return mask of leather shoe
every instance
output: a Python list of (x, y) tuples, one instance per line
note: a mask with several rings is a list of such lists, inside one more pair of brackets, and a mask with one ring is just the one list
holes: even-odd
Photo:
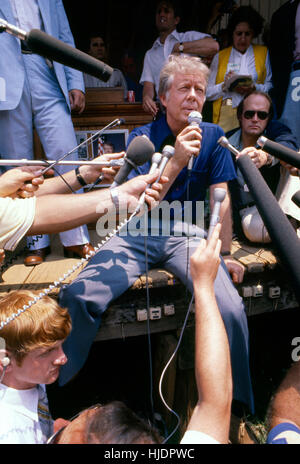
[(24, 265), (27, 266), (33, 266), (38, 265), (44, 262), (45, 258), (50, 254), (50, 246), (44, 248), (33, 250), (28, 250), (26, 256), (24, 260)]
[(67, 247), (63, 247), (64, 251), (64, 257), (71, 258), (85, 258), (87, 254), (88, 254), (93, 251), (94, 251), (94, 247), (89, 243), (86, 243), (88, 244), (69, 246)]

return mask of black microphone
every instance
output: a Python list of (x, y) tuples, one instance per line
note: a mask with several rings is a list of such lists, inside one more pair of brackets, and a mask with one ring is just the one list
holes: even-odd
[[(189, 125), (194, 126), (198, 126), (199, 128), (202, 121), (202, 116), (200, 112), (196, 111), (193, 111), (189, 114), (188, 119)], [(193, 166), (194, 158), (196, 157), (192, 156), (191, 157), (188, 164), (188, 171), (191, 171)]]
[(124, 158), (124, 165), (120, 169), (115, 178), (113, 183), (110, 188), (114, 188), (123, 183), (127, 178), (132, 169), (137, 169), (137, 167), (142, 165), (149, 161), (155, 151), (155, 148), (152, 142), (147, 137), (143, 135), (144, 136), (138, 136), (133, 139), (129, 145), (126, 154)]
[(268, 153), (291, 165), (300, 169), (300, 153), (285, 146), (276, 142), (270, 140), (263, 136), (260, 136), (257, 142), (257, 144), (265, 150)]
[(101, 61), (67, 44), (44, 32), (38, 29), (31, 29), (26, 35), (26, 42), (31, 51), (44, 57), (88, 74), (107, 82), (113, 73), (113, 68)]
[(293, 195), (292, 200), (299, 208), (300, 206), (300, 189), (298, 192)]

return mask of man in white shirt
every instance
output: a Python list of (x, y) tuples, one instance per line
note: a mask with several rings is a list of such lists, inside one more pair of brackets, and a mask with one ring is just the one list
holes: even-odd
[(62, 343), (68, 335), (71, 329), (71, 320), (67, 310), (58, 306), (57, 302), (46, 295), (17, 317), (16, 312), (38, 296), (38, 292), (33, 292), (26, 290), (19, 291), (11, 292), (0, 300), (0, 320), (3, 325), (0, 332), (1, 340), (5, 342), (5, 350), (2, 350), (0, 361), (0, 444), (41, 444), (46, 442), (53, 432), (53, 421), (49, 411), (45, 385), (55, 382), (59, 374), (60, 367), (68, 361), (62, 349)]
[(157, 6), (156, 15), (156, 26), (159, 33), (159, 36), (153, 45), (151, 49), (146, 52), (144, 61), (144, 65), (140, 81), (144, 85), (143, 92), (143, 109), (154, 117), (158, 114), (158, 108), (155, 99), (158, 94), (159, 80), (160, 72), (168, 57), (172, 53), (183, 53), (196, 55), (205, 57), (213, 55), (218, 52), (219, 48), (218, 42), (213, 39), (210, 35), (195, 31), (179, 32), (175, 29), (180, 21), (180, 15), (175, 1), (160, 1)]

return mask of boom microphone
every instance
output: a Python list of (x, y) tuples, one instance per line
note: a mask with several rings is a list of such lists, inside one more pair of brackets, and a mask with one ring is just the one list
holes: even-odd
[[(202, 116), (200, 112), (196, 111), (192, 111), (189, 115), (188, 117), (188, 121), (190, 126), (195, 126), (200, 127), (200, 125), (202, 121)], [(196, 157), (192, 156), (191, 157), (188, 164), (188, 171), (191, 171), (193, 166), (194, 158)]]
[[(257, 208), (269, 233), (270, 237), (282, 264), (286, 269), (288, 275), (293, 287), (297, 299), (300, 304), (300, 241), (291, 224), (282, 210), (260, 172), (256, 167), (248, 155), (242, 155), (237, 158), (236, 162), (254, 199)], [(218, 142), (227, 148), (235, 154), (239, 153), (228, 141), (224, 136)]]
[(138, 136), (133, 139), (129, 145), (126, 154), (124, 158), (124, 165), (120, 169), (114, 180), (114, 181), (110, 188), (114, 188), (123, 183), (127, 178), (132, 169), (137, 169), (137, 167), (142, 165), (149, 161), (151, 157), (155, 152), (155, 148), (151, 141), (147, 137), (143, 135), (144, 136)]
[(263, 136), (262, 136), (257, 140), (258, 145), (264, 149), (264, 151), (289, 164), (300, 169), (300, 153), (285, 146), (276, 142), (270, 140)]
[(29, 48), (34, 52), (44, 57), (88, 74), (107, 82), (111, 76), (113, 71), (111, 67), (99, 60), (53, 37), (38, 29), (32, 29), (26, 36), (26, 41)]

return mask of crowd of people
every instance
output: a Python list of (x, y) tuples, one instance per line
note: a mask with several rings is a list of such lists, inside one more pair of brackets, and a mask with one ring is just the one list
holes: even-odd
[[(198, 400), (181, 443), (185, 445), (203, 443), (228, 443), (231, 416), (234, 404), (253, 414), (255, 405), (249, 363), (249, 335), (244, 303), (235, 286), (243, 281), (244, 268), (231, 254), (232, 237), (234, 232), (253, 242), (267, 243), (271, 240), (234, 157), (217, 142), (225, 134), (242, 156), (249, 156), (262, 175), (296, 230), (300, 220), (299, 209), (292, 201), (292, 195), (299, 189), (299, 170), (280, 161), (259, 148), (257, 142), (261, 135), (299, 152), (299, 128), (291, 121), (290, 108), (297, 122), (299, 110), (292, 101), (293, 79), (299, 68), (300, 6), (298, 1), (288, 1), (273, 15), (269, 47), (253, 44), (253, 39), (261, 33), (264, 19), (251, 7), (233, 8), (228, 25), (228, 46), (221, 49), (219, 42), (207, 32), (189, 31), (181, 33), (177, 31), (181, 13), (176, 2), (161, 0), (156, 7), (156, 24), (159, 37), (146, 53), (140, 82), (143, 86), (143, 109), (154, 117), (151, 123), (134, 129), (129, 136), (128, 145), (139, 136), (147, 137), (152, 143), (155, 151), (161, 153), (166, 145), (173, 145), (174, 153), (160, 178), (158, 169), (150, 173), (151, 160), (132, 170), (127, 181), (119, 185), (83, 193), (82, 187), (93, 184), (102, 176), (104, 185), (113, 182), (119, 168), (84, 165), (70, 170), (54, 167), (54, 177), (44, 179), (42, 166), (22, 167), (2, 171), (0, 191), (0, 262), (5, 260), (5, 250), (14, 251), (23, 237), (36, 237), (29, 244), (25, 265), (39, 265), (50, 252), (47, 234), (60, 233), (65, 253), (89, 258), (86, 266), (70, 284), (62, 286), (57, 301), (43, 293), (23, 290), (11, 291), (0, 300), (0, 443), (159, 444), (165, 440), (159, 432), (118, 401), (103, 405), (93, 405), (70, 420), (60, 418), (53, 421), (49, 409), (46, 386), (58, 381), (60, 386), (68, 383), (84, 366), (104, 312), (112, 301), (124, 292), (149, 268), (160, 266), (176, 275), (195, 298), (195, 372)], [(0, 55), (0, 78), (5, 81), (4, 91), (0, 93), (0, 158), (33, 159), (33, 128), (37, 131), (48, 159), (57, 159), (77, 146), (70, 110), (83, 112), (85, 103), (85, 86), (102, 86), (101, 81), (33, 53), (26, 42), (4, 32), (0, 37), (0, 44), (8, 53)], [(144, 236), (130, 235), (115, 236), (96, 253), (88, 235), (86, 225), (108, 212), (134, 211), (144, 191), (148, 210), (177, 201), (181, 206), (183, 220), (170, 215), (167, 234), (163, 215), (154, 223), (149, 216), (146, 261)], [(300, 376), (299, 361), (292, 365), (270, 405), (268, 413), (268, 443), (300, 443)], [(0, 17), (25, 30), (38, 28), (69, 44), (74, 44), (62, 0), (44, 2), (8, 0), (0, 4)], [(295, 23), (290, 40), (290, 76), (286, 77), (284, 87), (278, 87), (272, 73), (276, 74), (276, 50), (273, 39), (278, 17), (284, 13)], [(219, 214), (219, 222), (209, 237), (197, 223), (197, 205), (209, 196), (210, 212), (214, 209), (216, 189), (225, 191)], [(90, 35), (88, 54), (105, 62), (109, 61), (102, 34)], [(199, 125), (189, 124), (188, 117), (193, 110), (202, 113), (208, 102), (212, 102), (212, 116)], [(108, 86), (122, 86), (126, 98), (127, 84), (121, 72), (115, 68)], [(123, 157), (125, 153), (113, 153), (114, 147), (109, 146), (101, 159), (107, 161)], [(186, 208), (191, 206), (191, 223), (186, 222)], [(221, 9), (223, 2), (216, 2)]]

